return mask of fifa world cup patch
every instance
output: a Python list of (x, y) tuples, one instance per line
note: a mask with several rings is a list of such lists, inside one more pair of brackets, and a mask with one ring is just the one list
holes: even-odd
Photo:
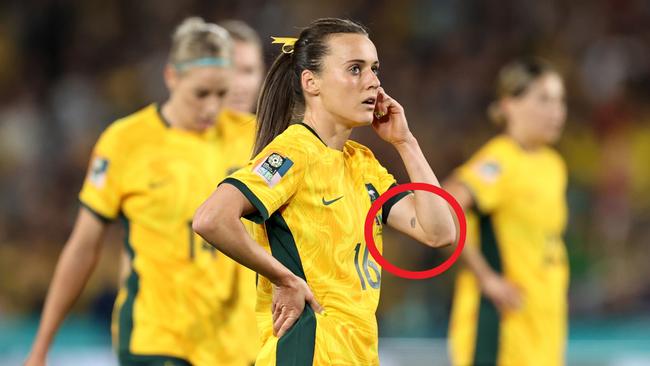
[(484, 180), (489, 183), (494, 183), (501, 174), (501, 168), (498, 162), (491, 160), (483, 161), (478, 164), (475, 168), (479, 176)]
[(266, 158), (261, 160), (261, 161), (258, 165), (254, 167), (253, 171), (264, 179), (270, 187), (275, 186), (291, 167), (293, 163), (288, 157), (284, 157), (277, 153), (272, 153)]
[(103, 188), (105, 184), (107, 171), (109, 166), (109, 160), (105, 158), (97, 156), (93, 160), (91, 164), (90, 170), (89, 177), (90, 182), (98, 188)]

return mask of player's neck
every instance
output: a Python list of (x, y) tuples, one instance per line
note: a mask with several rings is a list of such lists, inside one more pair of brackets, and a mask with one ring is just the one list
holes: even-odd
[(165, 120), (171, 128), (177, 129), (185, 131), (193, 131), (182, 123), (182, 118), (176, 110), (178, 109), (174, 108), (172, 100), (168, 100), (163, 103), (160, 112)]
[(173, 128), (182, 129), (182, 125), (178, 122), (179, 119), (175, 112), (170, 100), (165, 101), (160, 108), (160, 112), (165, 121), (169, 124), (169, 126)]
[(512, 128), (508, 128), (506, 131), (506, 135), (510, 137), (514, 141), (524, 150), (530, 152), (536, 151), (544, 146), (544, 144), (537, 141), (529, 137), (524, 131), (520, 131), (516, 129)]
[(342, 150), (351, 133), (352, 129), (339, 123), (334, 116), (326, 112), (319, 113), (312, 109), (306, 107), (304, 118), (304, 123), (311, 127), (328, 147), (338, 150)]

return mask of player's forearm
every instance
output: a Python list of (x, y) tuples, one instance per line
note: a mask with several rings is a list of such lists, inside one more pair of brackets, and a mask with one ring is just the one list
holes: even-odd
[(32, 352), (36, 354), (45, 355), (58, 329), (72, 306), (82, 291), (97, 262), (99, 254), (69, 242), (64, 248), (57, 265), (46, 299), (37, 335), (34, 343)]
[[(417, 220), (424, 232), (431, 237), (434, 242), (438, 243), (449, 244), (454, 241), (456, 234), (456, 228), (453, 217), (445, 200), (437, 195), (428, 192), (420, 191), (414, 192), (415, 206), (415, 212)], [(417, 141), (414, 137), (395, 146), (404, 164), (411, 181), (426, 183), (440, 187), (440, 183), (431, 168), (420, 148)]]
[(277, 285), (283, 285), (292, 280), (294, 276), (290, 270), (289, 270), (251, 238), (237, 215), (221, 215), (207, 222), (203, 221), (207, 218), (197, 215), (194, 220), (193, 229), (208, 242), (220, 251), (239, 263), (245, 266), (267, 278), (273, 283)]
[(463, 250), (463, 252), (461, 255), (461, 259), (467, 266), (476, 276), (480, 281), (491, 275), (495, 274), (494, 270), (490, 266), (485, 259), (481, 253), (475, 246), (471, 245), (466, 245)]

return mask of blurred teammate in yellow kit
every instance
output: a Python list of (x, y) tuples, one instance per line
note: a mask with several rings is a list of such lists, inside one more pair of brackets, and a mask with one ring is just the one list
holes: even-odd
[(558, 153), (548, 146), (559, 138), (566, 118), (563, 81), (557, 72), (541, 60), (524, 60), (508, 64), (498, 76), (498, 99), (490, 110), (492, 119), (505, 124), (505, 132), (489, 141), (466, 163), (459, 168), (445, 187), (470, 213), (468, 217), (468, 243), (462, 256), (467, 267), (460, 271), (457, 279), (450, 326), (450, 350), (453, 365), (471, 365), (554, 366), (563, 364), (566, 339), (568, 270), (566, 250), (562, 237), (566, 223), (567, 211), (565, 194), (567, 181), (566, 167)]
[[(256, 117), (249, 113), (256, 108), (257, 97), (264, 74), (264, 66), (261, 41), (255, 31), (243, 22), (236, 20), (228, 20), (217, 23), (228, 31), (233, 41), (233, 80), (228, 94), (225, 101), (226, 108), (221, 116), (235, 120), (249, 121)], [(232, 305), (229, 315), (231, 319), (227, 334), (221, 340), (225, 346), (241, 353), (248, 364), (252, 365), (256, 359), (260, 346), (255, 313), (256, 301), (256, 273), (241, 265), (236, 264), (237, 280), (239, 287), (239, 293)], [(233, 129), (232, 134), (241, 133), (245, 134), (245, 138), (238, 136), (224, 137), (225, 141), (231, 137), (230, 143), (244, 142), (247, 155), (239, 155), (244, 149), (237, 147), (232, 151), (233, 157), (244, 164), (230, 165), (225, 173), (229, 174), (246, 164), (253, 150), (255, 130), (254, 124), (247, 123), (243, 130)], [(247, 229), (252, 232), (252, 221), (242, 220)]]
[[(73, 230), (60, 258), (49, 292), (38, 333), (26, 365), (43, 365), (54, 335), (75, 300), (81, 292), (97, 261), (106, 229), (113, 220), (121, 219), (126, 229), (125, 247), (129, 257), (130, 271), (117, 296), (113, 317), (113, 341), (121, 365), (249, 365), (255, 357), (257, 350), (254, 314), (254, 275), (203, 242), (191, 229), (191, 219), (196, 208), (210, 193), (215, 183), (248, 161), (253, 147), (255, 123), (253, 114), (222, 108), (229, 104), (242, 106), (247, 93), (228, 95), (232, 84), (242, 85), (237, 60), (243, 49), (257, 50), (258, 72), (261, 78), (261, 51), (255, 38), (242, 38), (235, 33), (235, 44), (225, 29), (197, 18), (189, 18), (178, 27), (174, 35), (168, 64), (164, 76), (171, 96), (161, 105), (153, 104), (110, 125), (96, 143), (87, 177), (79, 197), (82, 206)], [(230, 22), (229, 26), (235, 26), (234, 33), (245, 25)]]

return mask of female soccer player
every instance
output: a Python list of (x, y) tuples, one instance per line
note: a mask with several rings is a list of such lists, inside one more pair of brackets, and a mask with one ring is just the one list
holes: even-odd
[[(234, 259), (259, 273), (257, 312), (259, 329), (262, 333), (262, 346), (256, 365), (378, 365), (378, 338), (375, 314), (378, 301), (381, 276), (378, 266), (369, 258), (364, 236), (364, 220), (372, 201), (395, 184), (394, 178), (379, 163), (368, 148), (347, 139), (353, 128), (372, 125), (379, 136), (397, 149), (412, 181), (439, 184), (409, 129), (402, 106), (384, 92), (378, 78), (379, 63), (376, 50), (365, 29), (351, 20), (319, 19), (303, 30), (294, 44), (287, 42), (267, 75), (259, 101), (255, 157), (248, 165), (225, 180), (199, 209), (194, 219), (193, 228), (209, 242)], [(430, 246), (438, 247), (451, 243), (455, 237), (453, 218), (444, 200), (429, 193), (417, 192), (396, 197), (385, 204), (373, 227), (377, 244), (381, 248), (380, 232), (385, 223)], [(240, 217), (247, 217), (259, 223), (252, 238), (244, 229)], [(302, 122), (291, 124), (293, 117), (301, 118)]]
[(498, 77), (497, 100), (490, 109), (492, 119), (504, 124), (505, 132), (489, 141), (469, 161), (459, 168), (445, 187), (465, 208), (473, 211), (473, 227), (466, 246), (463, 255), (467, 268), (460, 271), (457, 281), (450, 327), (451, 357), (454, 365), (563, 365), (566, 333), (568, 269), (565, 247), (562, 238), (567, 216), (565, 193), (566, 185), (566, 169), (562, 158), (550, 147), (560, 136), (566, 117), (563, 82), (561, 76), (544, 62), (537, 60), (513, 62), (502, 69)]
[(72, 233), (61, 255), (45, 305), (38, 333), (27, 365), (43, 365), (50, 345), (58, 327), (85, 285), (99, 257), (102, 239), (110, 222), (120, 217), (126, 228), (125, 246), (130, 258), (130, 274), (120, 290), (115, 304), (113, 330), (114, 344), (121, 365), (248, 365), (248, 360), (228, 332), (230, 319), (227, 312), (233, 307), (233, 293), (237, 289), (236, 263), (201, 241), (191, 228), (192, 215), (230, 168), (245, 165), (252, 149), (254, 121), (220, 117), (215, 125), (229, 87), (231, 75), (231, 40), (224, 29), (199, 18), (189, 18), (180, 25), (173, 36), (172, 46), (164, 77), (171, 96), (163, 105), (151, 105), (110, 125), (97, 142), (88, 174), (79, 197), (82, 205)]
[(228, 108), (241, 112), (250, 113), (254, 111), (259, 91), (264, 75), (264, 68), (263, 51), (260, 39), (254, 29), (242, 21), (233, 19), (229, 20), (221, 21), (218, 24), (228, 31), (233, 41), (233, 80), (225, 103)]

